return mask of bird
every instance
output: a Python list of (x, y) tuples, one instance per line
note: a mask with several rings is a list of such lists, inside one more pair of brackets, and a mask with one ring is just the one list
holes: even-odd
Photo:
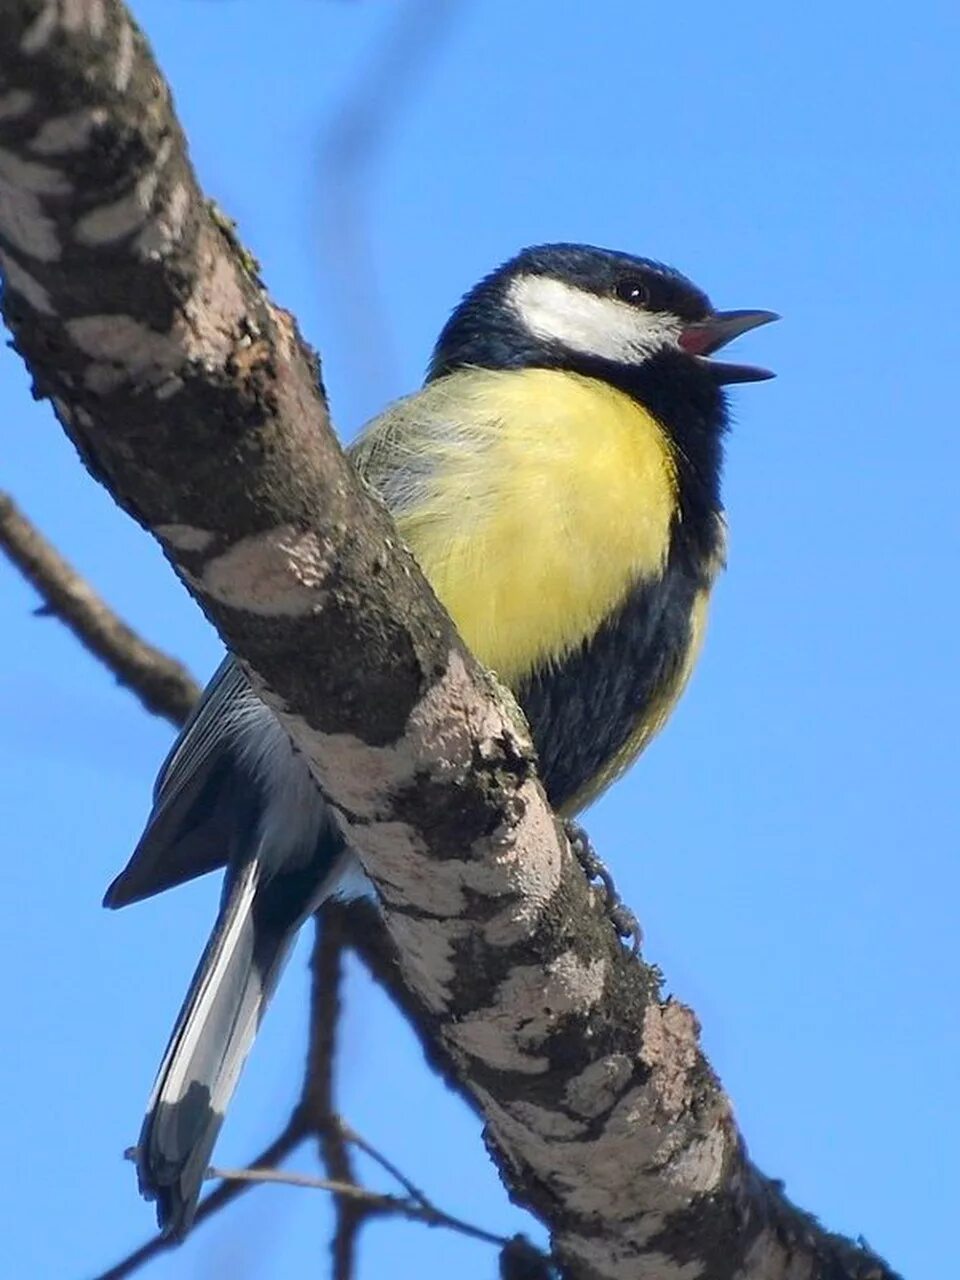
[[(763, 310), (720, 311), (681, 273), (654, 260), (582, 244), (547, 244), (524, 249), (469, 290), (440, 331), (422, 388), (390, 406), (364, 429), (348, 451), (358, 473), (377, 492), (468, 647), (512, 692), (529, 722), (547, 799), (577, 835), (576, 816), (627, 768), (664, 724), (686, 684), (701, 644), (710, 591), (725, 560), (725, 525), (720, 490), (728, 386), (773, 377), (768, 370), (711, 359), (730, 340), (780, 317)], [(123, 907), (218, 868), (226, 868), (219, 911), (158, 1070), (135, 1153), (140, 1191), (155, 1204), (163, 1234), (181, 1240), (192, 1224), (210, 1157), (237, 1079), (299, 928), (327, 898), (362, 891), (362, 871), (309, 770), (234, 658), (226, 656), (160, 769), (145, 829), (127, 865), (106, 891), (105, 906)]]

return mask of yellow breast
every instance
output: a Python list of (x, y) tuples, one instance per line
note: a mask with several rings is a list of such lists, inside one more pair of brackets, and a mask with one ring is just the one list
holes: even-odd
[[(659, 576), (665, 562), (677, 489), (676, 467), (669, 442), (656, 420), (628, 396), (598, 380), (556, 371), (534, 369), (514, 371), (462, 370), (407, 401), (404, 450), (422, 465), (413, 502), (391, 501), (400, 530), (473, 653), (508, 683), (514, 684), (535, 666), (561, 657), (591, 635), (637, 580)], [(418, 404), (433, 424), (413, 451), (408, 437)], [(443, 421), (459, 424), (450, 432), (436, 428)]]

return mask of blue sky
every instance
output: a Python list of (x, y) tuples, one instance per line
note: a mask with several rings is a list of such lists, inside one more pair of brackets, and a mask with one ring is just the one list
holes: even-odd
[[(730, 568), (717, 591), (705, 655), (675, 719), (631, 774), (588, 814), (588, 827), (646, 928), (648, 954), (702, 1019), (704, 1043), (731, 1094), (754, 1158), (831, 1228), (863, 1235), (913, 1280), (938, 1277), (955, 1249), (960, 1039), (956, 624), (958, 426), (955, 398), (960, 14), (953, 3), (653, 6), (618, 0), (583, 5), (497, 0), (460, 4), (390, 116), (385, 144), (346, 220), (320, 144), (333, 112), (358, 83), (401, 5), (312, 1), (141, 0), (133, 6), (171, 82), (203, 185), (239, 223), (277, 300), (295, 311), (321, 353), (335, 418), (346, 437), (389, 398), (415, 387), (447, 310), (475, 279), (527, 242), (578, 239), (658, 257), (683, 269), (725, 307), (771, 307), (786, 319), (739, 344), (744, 357), (776, 368), (776, 382), (737, 389), (725, 489), (731, 532)], [(11, 1276), (88, 1277), (142, 1240), (153, 1224), (120, 1153), (134, 1139), (161, 1050), (215, 910), (217, 885), (202, 883), (116, 915), (101, 911), (98, 899), (135, 842), (170, 729), (144, 714), (56, 623), (32, 616), (37, 598), (0, 562), (0, 857), (0, 956), (7, 979), (0, 1093), (6, 1101), (2, 1199), (12, 1224), (4, 1246)], [(0, 351), (0, 482), (130, 622), (206, 677), (219, 659), (218, 641), (150, 543), (85, 474), (46, 406), (33, 404), (17, 358)], [(401, 1022), (359, 978), (352, 981), (341, 1089), (345, 1114), (444, 1206), (496, 1231), (530, 1228), (501, 1192), (472, 1119), (424, 1070)], [(329, 1209), (319, 1193), (261, 1189), (144, 1272), (152, 1280), (231, 1274), (238, 1280), (319, 1274)], [(219, 1163), (242, 1163), (273, 1135), (295, 1094), (303, 1053), (306, 950), (298, 950), (261, 1034), (217, 1153)], [(488, 1277), (496, 1264), (487, 1247), (411, 1225), (374, 1225), (364, 1238), (361, 1274)]]

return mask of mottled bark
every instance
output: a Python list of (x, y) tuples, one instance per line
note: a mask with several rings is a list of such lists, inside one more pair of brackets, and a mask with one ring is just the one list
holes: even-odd
[(377, 886), (421, 1029), (436, 1040), (487, 1120), (487, 1141), (512, 1195), (549, 1223), (557, 1256), (573, 1276), (665, 1280), (892, 1276), (875, 1256), (822, 1230), (749, 1165), (728, 1104), (698, 1046), (696, 1018), (682, 1004), (660, 999), (656, 973), (623, 952), (543, 800), (527, 734), (514, 709), (467, 654), (379, 505), (359, 485), (330, 431), (317, 365), (290, 317), (269, 302), (249, 260), (197, 189), (167, 88), (119, 0), (2, 0), (0, 28), (0, 221), (5, 317), (41, 395), (49, 398), (89, 469), (133, 516), (160, 539), (169, 560), (303, 751)]

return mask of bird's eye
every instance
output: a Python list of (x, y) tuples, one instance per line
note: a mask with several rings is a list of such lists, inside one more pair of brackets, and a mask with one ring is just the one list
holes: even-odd
[(638, 307), (644, 306), (650, 300), (650, 290), (640, 277), (634, 276), (620, 278), (616, 283), (614, 290), (616, 297), (622, 301)]

